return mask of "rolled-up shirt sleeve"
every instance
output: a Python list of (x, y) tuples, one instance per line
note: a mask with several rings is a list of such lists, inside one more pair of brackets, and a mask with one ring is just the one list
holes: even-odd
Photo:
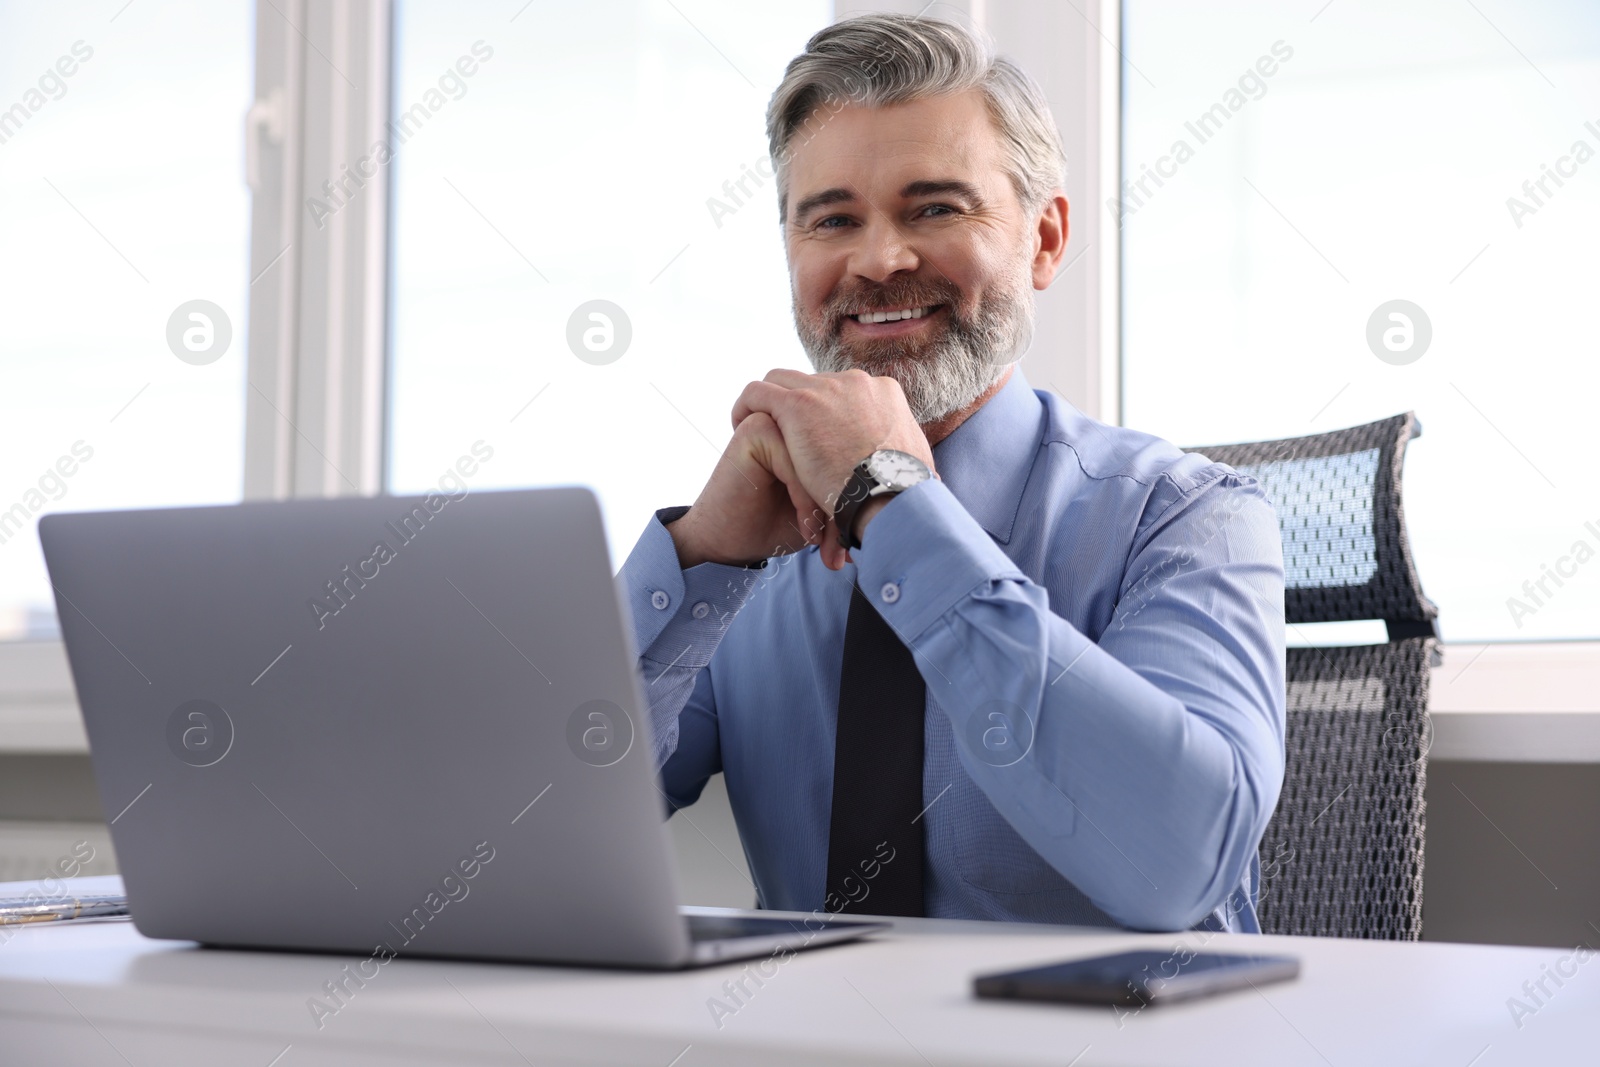
[(999, 812), (1039, 855), (1118, 923), (1136, 929), (1179, 929), (1192, 926), (1220, 907), (1241, 884), (1276, 804), (1283, 773), (1284, 683), (1283, 569), (1279, 528), (1271, 505), (1254, 481), (1218, 465), (1195, 487), (1156, 497), (1131, 546), (1115, 614), (1097, 642), (1051, 610), (1047, 591), (1026, 577), (940, 481), (929, 481), (901, 494), (873, 519), (855, 556), (860, 587), (914, 654), (931, 696), (949, 717), (963, 766)]

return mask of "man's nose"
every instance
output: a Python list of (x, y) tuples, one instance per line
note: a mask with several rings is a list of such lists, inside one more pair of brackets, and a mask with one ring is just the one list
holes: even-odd
[(859, 276), (882, 284), (897, 272), (914, 272), (920, 264), (920, 257), (908, 235), (896, 224), (878, 212), (863, 225), (861, 237), (852, 253), (851, 272)]

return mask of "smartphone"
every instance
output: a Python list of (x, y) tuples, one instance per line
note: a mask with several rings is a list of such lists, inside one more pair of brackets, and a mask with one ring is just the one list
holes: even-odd
[(974, 992), (980, 998), (1032, 1000), (1100, 1005), (1123, 1005), (1140, 1006), (1188, 999), (1298, 977), (1299, 961), (1293, 957), (1199, 953), (1179, 949), (1170, 951), (1135, 951), (975, 977)]

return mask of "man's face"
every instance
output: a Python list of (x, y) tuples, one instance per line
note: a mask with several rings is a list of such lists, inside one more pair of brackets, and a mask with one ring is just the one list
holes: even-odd
[[(798, 334), (817, 371), (840, 371), (856, 367), (899, 380), (918, 422), (926, 425), (970, 404), (1000, 377), (1032, 339), (1034, 226), (1017, 197), (998, 135), (980, 93), (973, 91), (879, 108), (847, 107), (828, 118), (825, 111), (797, 131), (791, 146), (785, 232)], [(869, 321), (884, 312), (908, 313), (894, 321)]]

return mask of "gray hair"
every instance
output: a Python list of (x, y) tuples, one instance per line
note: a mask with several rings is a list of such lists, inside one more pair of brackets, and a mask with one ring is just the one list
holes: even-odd
[(1064, 186), (1066, 159), (1060, 135), (1039, 85), (1012, 61), (995, 55), (989, 42), (952, 21), (882, 12), (846, 18), (818, 32), (790, 63), (767, 108), (767, 131), (770, 153), (778, 178), (780, 222), (786, 220), (787, 168), (797, 130), (814, 116), (823, 121), (850, 105), (882, 107), (928, 97), (980, 89), (1010, 158), (1009, 176), (1024, 207), (1031, 212), (1041, 206), (1053, 191)]

